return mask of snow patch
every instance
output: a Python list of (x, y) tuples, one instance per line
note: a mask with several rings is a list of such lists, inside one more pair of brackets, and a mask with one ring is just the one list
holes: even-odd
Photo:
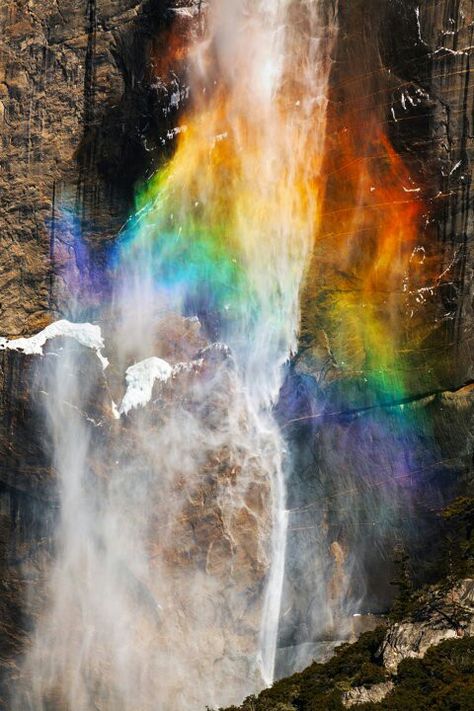
[(156, 380), (164, 382), (171, 378), (173, 370), (169, 363), (157, 357), (150, 357), (131, 366), (126, 371), (126, 377), (127, 389), (118, 410), (119, 415), (126, 414), (131, 410), (146, 405), (151, 399), (154, 384)]
[[(198, 372), (204, 365), (204, 356), (215, 351), (229, 357), (231, 352), (227, 344), (217, 342), (209, 345), (200, 352), (201, 357), (187, 362), (179, 362), (173, 366), (163, 359), (153, 356), (137, 363), (127, 368), (125, 376), (127, 387), (125, 394), (118, 409), (113, 402), (113, 415), (117, 420), (123, 415), (127, 415), (129, 411), (147, 405), (151, 399), (154, 385), (156, 381), (167, 382), (180, 375), (186, 373)], [(194, 322), (199, 320), (194, 317), (186, 320)]]
[(104, 369), (108, 366), (108, 361), (101, 352), (104, 345), (100, 327), (89, 323), (75, 323), (65, 320), (60, 320), (49, 325), (39, 333), (29, 338), (24, 337), (10, 340), (5, 338), (0, 338), (0, 350), (10, 350), (22, 352), (29, 355), (43, 355), (43, 347), (48, 340), (57, 337), (67, 337), (72, 338), (82, 345), (95, 351)]

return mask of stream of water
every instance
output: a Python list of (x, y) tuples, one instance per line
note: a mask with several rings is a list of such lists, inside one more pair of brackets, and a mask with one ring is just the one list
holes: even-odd
[[(121, 711), (188, 711), (236, 702), (273, 681), (284, 573), (287, 529), (285, 443), (272, 414), (283, 380), (283, 367), (297, 347), (300, 291), (319, 220), (331, 38), (335, 27), (334, 9), (322, 0), (215, 0), (205, 11), (205, 31), (196, 34), (186, 49), (187, 89), (173, 156), (138, 192), (136, 211), (118, 238), (109, 267), (114, 273), (113, 298), (104, 308), (105, 327), (95, 337), (89, 356), (71, 338), (44, 356), (37, 382), (45, 394), (45, 412), (58, 480), (59, 509), (55, 553), (31, 649), (24, 662), (25, 684), (16, 698), (17, 709), (36, 711), (51, 709)], [(95, 354), (104, 347), (111, 364), (105, 368)], [(176, 11), (180, 15), (204, 11), (198, 7)]]

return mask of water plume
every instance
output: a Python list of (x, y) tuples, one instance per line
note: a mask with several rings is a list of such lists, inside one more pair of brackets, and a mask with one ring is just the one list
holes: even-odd
[[(46, 599), (24, 668), (29, 683), (17, 693), (17, 708), (37, 710), (55, 707), (81, 711), (95, 707), (107, 710), (194, 710), (207, 705), (232, 703), (273, 680), (284, 570), (287, 520), (284, 440), (272, 413), (283, 379), (282, 367), (296, 349), (301, 285), (320, 217), (321, 179), (330, 55), (335, 28), (334, 6), (321, 0), (214, 1), (186, 52), (180, 42), (170, 42), (171, 59), (160, 63), (168, 71), (175, 60), (185, 61), (190, 98), (176, 131), (176, 151), (137, 194), (136, 211), (117, 240), (110, 262), (114, 285), (111, 301), (102, 308), (109, 368), (103, 372), (95, 355), (73, 343), (52, 344), (40, 373), (57, 476), (60, 514), (56, 535), (55, 557), (46, 587)], [(199, 16), (200, 8), (176, 11), (177, 19)]]

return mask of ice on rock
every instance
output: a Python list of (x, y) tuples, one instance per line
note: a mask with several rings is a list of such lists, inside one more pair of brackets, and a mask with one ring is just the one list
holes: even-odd
[(172, 376), (173, 370), (169, 363), (157, 357), (150, 357), (131, 366), (126, 371), (126, 378), (127, 388), (118, 411), (120, 415), (126, 414), (132, 409), (144, 406), (150, 401), (155, 381), (160, 381), (165, 382)]
[(82, 345), (95, 351), (104, 369), (108, 366), (108, 360), (103, 355), (101, 351), (104, 345), (100, 327), (89, 323), (76, 323), (65, 320), (60, 320), (50, 324), (44, 329), (37, 334), (29, 338), (24, 337), (13, 339), (0, 338), (0, 350), (10, 350), (22, 352), (26, 354), (43, 355), (43, 347), (48, 340), (57, 337), (67, 337), (72, 338)]

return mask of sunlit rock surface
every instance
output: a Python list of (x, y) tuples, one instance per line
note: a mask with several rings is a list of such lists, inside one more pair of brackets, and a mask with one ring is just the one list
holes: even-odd
[(474, 580), (466, 579), (457, 584), (453, 589), (448, 592), (429, 599), (430, 591), (425, 594), (427, 598), (425, 613), (419, 621), (406, 621), (395, 624), (389, 627), (381, 649), (384, 665), (391, 673), (396, 674), (398, 666), (403, 659), (412, 658), (418, 659), (423, 657), (428, 649), (446, 640), (474, 635)]
[(350, 691), (344, 693), (342, 701), (343, 705), (349, 708), (360, 704), (369, 703), (379, 703), (393, 690), (394, 686), (393, 682), (389, 681), (377, 684), (367, 687), (364, 686), (355, 688)]

